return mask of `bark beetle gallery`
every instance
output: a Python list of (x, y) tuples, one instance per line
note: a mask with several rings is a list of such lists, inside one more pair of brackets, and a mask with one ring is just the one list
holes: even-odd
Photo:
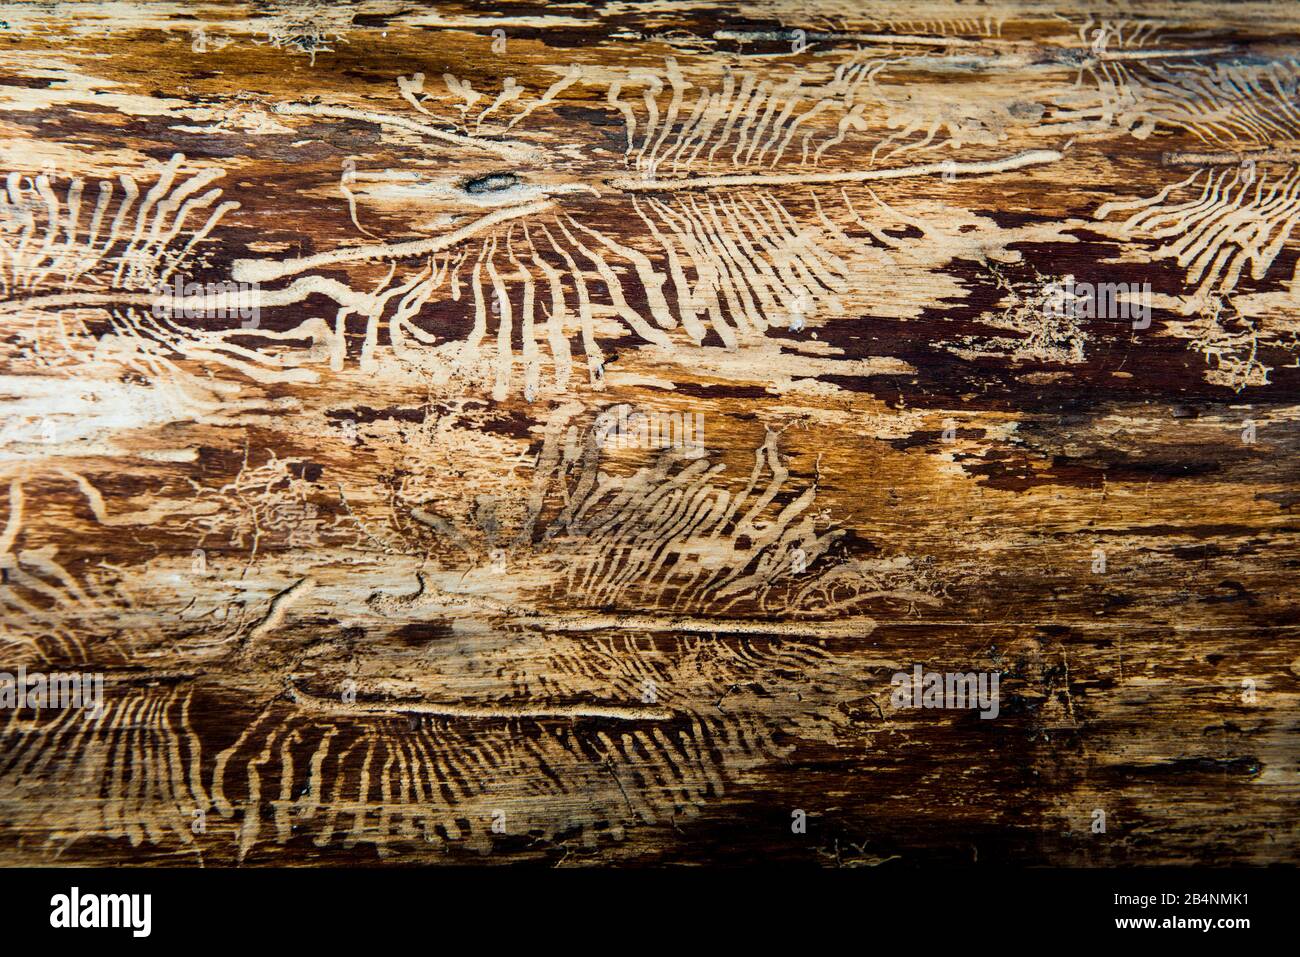
[(1071, 865), (1294, 862), (1297, 848), (1296, 468), (1300, 451), (1300, 11), (1290, 4), (940, 3), (651, 2), (646, 4), (138, 3), (11, 3), (0, 9), (0, 435), (0, 863), (192, 864), (805, 862), (844, 867), (986, 862)]

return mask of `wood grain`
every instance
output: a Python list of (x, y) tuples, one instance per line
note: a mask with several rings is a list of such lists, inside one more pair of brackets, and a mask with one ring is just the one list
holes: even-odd
[[(1300, 409), (1300, 12), (1288, 4), (946, 3), (547, 4), (97, 3), (0, 6), (0, 447), (1, 670), (103, 674), (103, 709), (14, 707), (0, 713), (0, 863), (306, 865), (544, 861), (553, 865), (770, 861), (893, 867), (979, 861), (1062, 865), (1296, 862), (1298, 841), (1296, 548)], [(915, 669), (997, 676), (999, 712), (899, 707), (892, 678)]]

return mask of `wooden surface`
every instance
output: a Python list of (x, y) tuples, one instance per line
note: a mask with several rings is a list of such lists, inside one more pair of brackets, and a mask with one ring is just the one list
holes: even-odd
[[(780, 861), (822, 865), (1268, 863), (1297, 860), (1297, 417), (1300, 412), (1300, 10), (1291, 4), (651, 3), (646, 4), (104, 3), (0, 6), (0, 165), (8, 175), (0, 225), (1, 668), (104, 674), (104, 713), (28, 708), (0, 713), (0, 863), (303, 864), (541, 861), (555, 865)], [(1000, 714), (895, 707), (890, 676), (914, 667), (999, 675)], [(1066, 275), (1078, 282), (1151, 284), (1151, 324), (1054, 313), (1045, 302)], [(704, 449), (602, 446), (609, 419), (633, 412), (701, 416)], [(256, 325), (194, 292), (159, 319), (156, 284), (256, 283)]]

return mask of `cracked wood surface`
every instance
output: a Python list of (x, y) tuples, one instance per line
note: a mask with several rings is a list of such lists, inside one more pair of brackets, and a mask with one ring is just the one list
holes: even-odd
[[(1297, 859), (1297, 418), (1300, 413), (1300, 12), (1287, 4), (937, 3), (652, 2), (636, 4), (150, 3), (0, 3), (0, 653), (0, 672), (102, 673), (102, 709), (0, 709), (0, 863), (14, 864), (689, 863), (772, 861), (825, 865), (1271, 863)], [(897, 707), (890, 678), (919, 664), (929, 671), (997, 673), (999, 714)], [(1066, 279), (1124, 286), (1082, 310), (1058, 308)]]

